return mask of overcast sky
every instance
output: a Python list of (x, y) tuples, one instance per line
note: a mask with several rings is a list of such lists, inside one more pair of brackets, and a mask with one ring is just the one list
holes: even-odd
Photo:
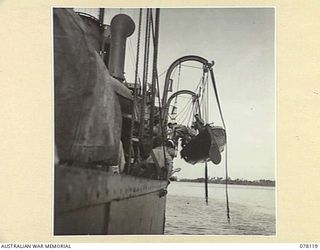
[[(227, 128), (228, 140), (228, 169), (230, 178), (261, 179), (275, 179), (275, 92), (274, 39), (274, 8), (230, 8), (170, 9), (161, 9), (160, 26), (160, 37), (158, 69), (159, 74), (167, 69), (173, 61), (182, 56), (189, 55), (198, 55), (215, 62), (214, 70), (221, 103)], [(204, 164), (190, 165), (177, 157), (175, 161), (175, 167), (181, 167), (182, 171), (176, 175), (180, 178), (196, 178), (204, 176)], [(128, 81), (134, 81), (133, 73), (137, 31), (129, 40), (127, 48), (129, 52), (126, 61), (126, 75)], [(109, 23), (112, 16), (120, 12), (130, 15), (138, 25), (138, 9), (106, 9), (105, 23)], [(193, 69), (183, 69), (184, 76), (188, 76), (180, 84), (180, 89), (193, 89), (197, 83), (194, 79), (187, 81)], [(223, 160), (218, 166), (209, 163), (209, 177), (224, 176), (224, 155)], [(217, 125), (221, 124), (216, 111), (216, 104), (212, 98), (210, 105), (212, 112), (210, 119)], [(165, 73), (160, 79), (161, 85), (163, 85)]]

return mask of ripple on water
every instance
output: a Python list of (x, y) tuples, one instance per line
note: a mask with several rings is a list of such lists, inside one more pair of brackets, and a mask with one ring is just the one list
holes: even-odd
[(203, 198), (171, 195), (167, 196), (166, 223), (165, 234), (178, 235), (182, 234), (187, 235), (275, 235), (275, 215), (261, 212), (261, 210), (257, 210), (253, 207), (236, 203), (230, 203), (230, 208), (231, 223), (228, 224), (226, 216), (226, 204), (222, 201), (211, 199), (207, 207)]

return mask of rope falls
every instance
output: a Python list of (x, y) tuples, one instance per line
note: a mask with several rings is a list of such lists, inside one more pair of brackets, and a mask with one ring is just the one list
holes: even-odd
[[(164, 104), (163, 121), (164, 126), (168, 124), (175, 126), (175, 133), (171, 135), (166, 134), (166, 136), (174, 141), (177, 151), (180, 151), (180, 155), (186, 162), (191, 164), (204, 163), (205, 195), (206, 204), (208, 205), (208, 162), (212, 162), (216, 165), (220, 164), (222, 157), (221, 155), (224, 150), (224, 162), (226, 183), (225, 184), (226, 210), (228, 223), (230, 223), (230, 211), (228, 193), (228, 185), (227, 144), (226, 126), (223, 115), (213, 70), (214, 62), (211, 62), (201, 57), (193, 55), (189, 55), (180, 58), (173, 62), (167, 70), (162, 98), (162, 103)], [(184, 87), (187, 83), (182, 79), (183, 67), (191, 68), (200, 70), (198, 83), (193, 85), (195, 89), (181, 89), (182, 84)], [(218, 110), (221, 126), (215, 126), (210, 115), (212, 112), (211, 108), (213, 104), (208, 99), (213, 96)], [(202, 65), (200, 67), (187, 64), (189, 62)], [(169, 98), (167, 97), (169, 92), (173, 92)], [(178, 76), (174, 77), (177, 69)], [(213, 83), (210, 88), (209, 82)], [(212, 88), (213, 94), (209, 93)], [(165, 128), (164, 133), (168, 133)]]

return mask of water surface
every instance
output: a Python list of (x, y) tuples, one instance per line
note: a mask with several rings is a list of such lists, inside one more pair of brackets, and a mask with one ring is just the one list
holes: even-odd
[(209, 203), (207, 207), (204, 196), (205, 192), (203, 183), (178, 182), (171, 182), (168, 188), (167, 206), (166, 213), (166, 223), (165, 234), (174, 235), (184, 234), (197, 235), (275, 235), (276, 231), (275, 226), (275, 187), (250, 186), (232, 185), (228, 185), (231, 223), (227, 222), (225, 194), (225, 186), (221, 184), (209, 184)]

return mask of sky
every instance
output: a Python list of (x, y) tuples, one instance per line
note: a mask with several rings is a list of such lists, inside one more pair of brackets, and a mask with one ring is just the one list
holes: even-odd
[[(236, 178), (252, 180), (265, 179), (275, 179), (276, 160), (275, 117), (275, 85), (274, 8), (266, 8), (166, 8), (160, 10), (160, 29), (158, 67), (159, 75), (167, 70), (171, 63), (178, 58), (187, 55), (197, 55), (205, 58), (210, 61), (215, 60), (214, 72), (228, 136), (228, 171), (231, 178)], [(175, 175), (179, 178), (195, 178), (204, 177), (204, 164), (191, 165), (186, 163), (178, 156), (174, 162), (174, 166), (183, 169)], [(136, 53), (137, 29), (135, 33), (127, 40), (126, 77), (129, 82), (134, 82), (134, 69)], [(180, 88), (193, 90), (201, 73), (195, 73), (195, 69), (184, 67), (181, 71)], [(124, 13), (132, 17), (138, 27), (138, 9), (106, 9), (105, 23), (109, 23), (113, 15), (120, 13)], [(209, 89), (210, 98), (209, 103), (209, 120), (216, 125), (222, 125), (217, 112), (217, 106), (213, 96), (213, 91)], [(223, 152), (220, 165), (209, 164), (209, 177), (225, 177), (225, 156)], [(165, 74), (160, 77), (160, 89), (163, 85)], [(139, 58), (143, 59), (142, 51)]]

